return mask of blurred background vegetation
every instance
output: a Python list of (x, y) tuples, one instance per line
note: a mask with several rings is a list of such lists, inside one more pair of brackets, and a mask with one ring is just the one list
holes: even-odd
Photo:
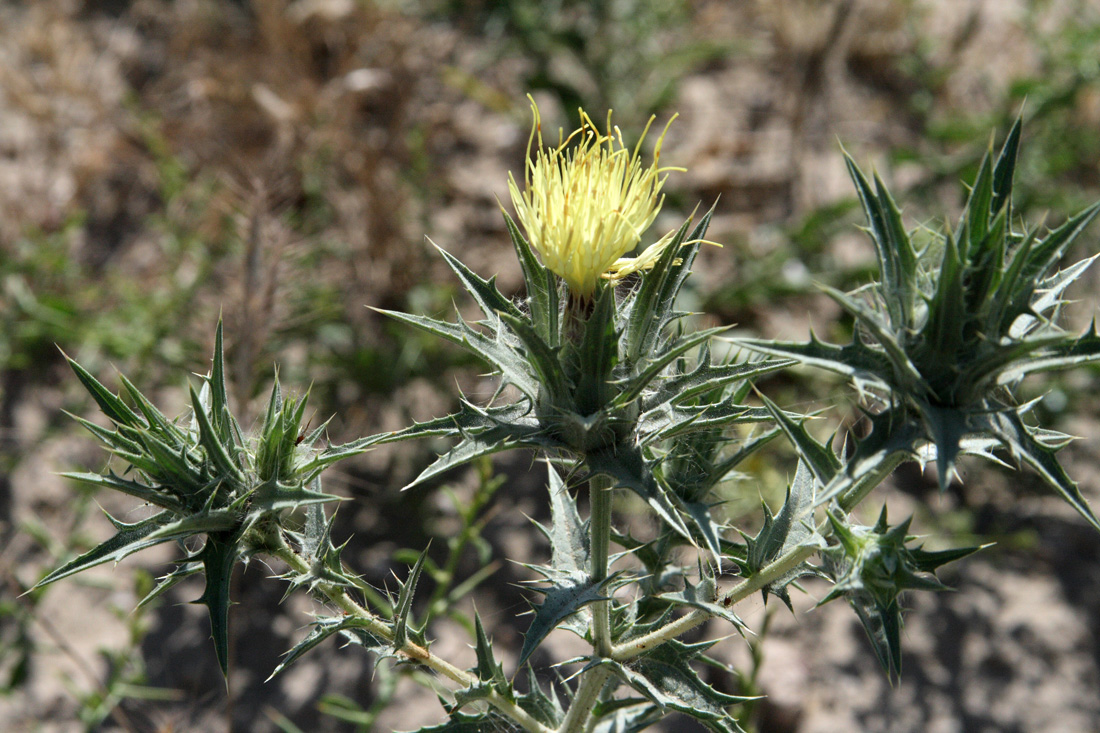
[[(475, 400), (493, 393), (483, 368), (441, 343), (388, 322), (364, 306), (446, 315), (458, 293), (432, 241), (519, 297), (521, 282), (499, 213), (509, 171), (521, 175), (529, 127), (527, 92), (539, 102), (547, 129), (573, 126), (580, 105), (600, 121), (609, 107), (628, 140), (655, 114), (659, 127), (678, 111), (664, 148), (668, 163), (689, 169), (670, 176), (658, 236), (700, 205), (718, 204), (707, 247), (686, 304), (704, 322), (787, 339), (851, 330), (833, 304), (815, 294), (814, 281), (850, 288), (868, 281), (873, 260), (843, 168), (840, 144), (887, 179), (912, 226), (956, 213), (992, 130), (1003, 132), (1022, 109), (1026, 124), (1016, 203), (1025, 221), (1052, 225), (1100, 197), (1100, 6), (1089, 0), (766, 0), (581, 1), (572, 0), (8, 0), (0, 5), (0, 621), (0, 728), (7, 730), (387, 730), (437, 721), (443, 712), (392, 673), (334, 648), (315, 667), (262, 684), (302, 622), (298, 602), (272, 613), (281, 591), (259, 566), (239, 577), (234, 680), (228, 697), (216, 674), (199, 611), (181, 604), (199, 593), (186, 586), (158, 606), (130, 614), (156, 570), (132, 564), (20, 597), (46, 570), (109, 532), (96, 502), (125, 519), (131, 508), (62, 480), (53, 471), (102, 468), (103, 458), (63, 413), (92, 414), (58, 347), (112, 385), (116, 368), (177, 412), (184, 408), (188, 372), (206, 373), (216, 318), (224, 316), (235, 402), (247, 425), (277, 366), (284, 385), (305, 391), (336, 443), (444, 413), (461, 390)], [(403, 445), (401, 451), (378, 451), (329, 478), (328, 489), (352, 498), (339, 513), (353, 565), (377, 586), (433, 536), (433, 589), (423, 612), (437, 618), (441, 649), (464, 653), (471, 574), (481, 615), (494, 620), (498, 648), (518, 649), (521, 568), (488, 558), (527, 559), (545, 549), (524, 515), (541, 517), (541, 476), (523, 455), (449, 478), (447, 491), (397, 492), (440, 447)], [(957, 689), (973, 664), (992, 666), (998, 689), (1045, 684), (1016, 669), (1009, 651), (951, 665), (917, 648), (912, 675), (868, 711), (833, 699), (836, 679), (812, 652), (782, 651), (831, 628), (820, 616), (780, 638), (769, 669), (765, 643), (743, 650), (742, 678), (711, 681), (727, 691), (768, 693), (770, 701), (746, 710), (744, 726), (762, 731), (820, 731), (822, 709), (865, 730), (927, 730), (941, 698), (963, 730), (1028, 730), (1045, 708), (1016, 711), (1011, 728), (972, 712)], [(998, 539), (994, 566), (1057, 579), (1052, 592), (1079, 626), (1085, 657), (1071, 663), (1074, 685), (1100, 685), (1100, 576), (1079, 560), (1100, 560), (1096, 538), (1040, 499), (1014, 507), (997, 500), (1000, 477), (975, 474), (977, 487), (950, 492), (921, 523), (949, 537)], [(1078, 374), (1034, 388), (1055, 425), (1081, 435), (1097, 428), (1096, 374)], [(755, 466), (757, 479), (730, 485), (729, 516), (758, 512), (760, 498), (778, 491), (793, 466), (779, 448)], [(767, 385), (778, 402), (819, 410), (847, 398), (839, 382), (788, 375)], [(881, 689), (873, 659), (856, 634), (847, 674), (867, 689)], [(1070, 461), (1095, 497), (1097, 459), (1094, 432)], [(972, 629), (949, 613), (939, 632), (993, 636), (1002, 629), (994, 619)], [(912, 470), (898, 482), (901, 496), (931, 497), (930, 485)], [(1100, 727), (1100, 703), (1070, 695), (1069, 706)], [(1040, 567), (1024, 569), (1012, 549), (1040, 547)], [(1094, 304), (1071, 314), (1083, 328)]]

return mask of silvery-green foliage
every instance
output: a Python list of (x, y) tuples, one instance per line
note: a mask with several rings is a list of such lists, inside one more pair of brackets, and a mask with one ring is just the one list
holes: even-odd
[[(262, 426), (256, 437), (247, 441), (228, 407), (221, 327), (218, 323), (212, 367), (199, 392), (190, 388), (191, 414), (180, 420), (168, 420), (124, 375), (119, 378), (133, 408), (70, 358), (70, 365), (113, 426), (113, 430), (73, 416), (127, 465), (120, 476), (109, 468), (104, 474), (70, 473), (65, 476), (137, 497), (157, 510), (147, 518), (128, 525), (108, 515), (118, 534), (47, 575), (38, 585), (48, 584), (108, 561), (117, 562), (138, 551), (167, 542), (185, 543), (199, 537), (174, 571), (163, 577), (143, 604), (189, 575), (203, 573), (207, 586), (197, 602), (208, 606), (215, 650), (223, 673), (228, 673), (228, 620), (230, 578), (235, 565), (264, 550), (285, 517), (294, 510), (339, 499), (320, 490), (320, 473), (348, 452), (313, 448), (325, 430), (324, 424), (307, 435), (302, 432), (306, 398), (284, 397), (276, 379)], [(327, 537), (327, 526), (316, 529)]]
[[(770, 412), (743, 403), (749, 380), (793, 363), (789, 358), (713, 364), (705, 343), (724, 328), (690, 332), (675, 327), (686, 315), (674, 306), (710, 222), (709, 211), (694, 229), (684, 223), (656, 265), (631, 288), (600, 288), (591, 301), (569, 300), (561, 284), (539, 264), (526, 240), (508, 217), (509, 232), (528, 287), (528, 301), (517, 305), (498, 292), (493, 278), (485, 281), (445, 251), (443, 255), (485, 317), (472, 325), (459, 317), (455, 323), (389, 311), (393, 318), (446, 339), (466, 349), (497, 369), (504, 384), (513, 386), (520, 396), (507, 404), (480, 407), (464, 401), (460, 412), (369, 441), (379, 443), (433, 436), (453, 436), (458, 442), (409, 484), (415, 486), (478, 457), (514, 448), (531, 448), (566, 457), (582, 476), (603, 475), (641, 496), (668, 526), (690, 542), (699, 539), (716, 552), (718, 536), (700, 497), (726, 474), (713, 470), (707, 484), (685, 497), (657, 478), (671, 440), (677, 453), (689, 450), (688, 437), (702, 434), (712, 446), (726, 443), (721, 431), (733, 425), (769, 421)], [(683, 356), (702, 348), (702, 357), (686, 366)], [(712, 394), (731, 386), (721, 401), (712, 400)]]
[(948, 589), (933, 574), (938, 567), (962, 558), (982, 548), (970, 547), (933, 552), (906, 545), (916, 538), (908, 534), (911, 518), (893, 527), (888, 524), (885, 505), (874, 527), (854, 526), (836, 512), (828, 512), (829, 523), (837, 542), (824, 553), (826, 575), (834, 581), (833, 589), (820, 601), (821, 605), (840, 597), (846, 597), (859, 617), (883, 667), (893, 679), (901, 673), (900, 631), (902, 623), (899, 597), (905, 589), (938, 591)]
[[(1029, 405), (1019, 405), (1013, 389), (1028, 374), (1073, 367), (1100, 360), (1100, 335), (1094, 327), (1079, 336), (1067, 333), (1058, 324), (1065, 289), (1085, 271), (1095, 256), (1058, 270), (1058, 262), (1100, 211), (1100, 203), (1089, 207), (1050, 232), (1019, 228), (1012, 214), (1011, 193), (1022, 125), (1018, 119), (997, 157), (991, 149), (984, 158), (958, 224), (932, 233), (923, 248), (903, 225), (899, 208), (877, 175), (873, 186), (850, 158), (847, 164), (868, 221), (881, 279), (853, 293), (823, 289), (856, 320), (852, 343), (837, 346), (816, 339), (801, 343), (746, 339), (741, 343), (768, 354), (786, 357), (848, 376), (862, 393), (870, 393), (887, 404), (872, 417), (872, 434), (857, 447), (850, 465), (866, 474), (918, 454), (925, 445), (934, 449), (940, 487), (946, 486), (962, 451), (990, 457), (991, 444), (1033, 467), (1044, 481), (1099, 530), (1100, 523), (1055, 456), (1069, 438), (1037, 429), (1024, 418)], [(843, 493), (852, 496), (859, 479), (850, 473), (835, 476), (821, 496), (822, 502)]]
[[(128, 525), (112, 518), (118, 534), (45, 577), (44, 584), (171, 540), (190, 548), (143, 603), (189, 576), (203, 574), (217, 657), (226, 673), (229, 582), (235, 564), (259, 553), (279, 559), (289, 592), (306, 591), (327, 606), (272, 674), (279, 672), (331, 637), (402, 665), (420, 665), (451, 682), (441, 701), (448, 720), (418, 733), (481, 733), (516, 726), (532, 733), (628, 732), (644, 730), (671, 713), (685, 714), (717, 733), (740, 731), (731, 708), (745, 699), (715, 688), (699, 675), (713, 641), (684, 642), (683, 634), (713, 618), (742, 634), (751, 632), (734, 607), (757, 591), (792, 605), (790, 591), (808, 576), (833, 584), (822, 602), (847, 598), (891, 680), (901, 672), (902, 593), (944, 588), (933, 572), (979, 548), (927, 552), (913, 543), (908, 521), (890, 527), (884, 508), (873, 528), (852, 523), (850, 512), (903, 461), (935, 459), (941, 484), (946, 483), (960, 454), (1028, 463), (1092, 524), (1100, 524), (1055, 455), (1068, 438), (1030, 423), (1012, 391), (1030, 373), (1068, 368), (1100, 359), (1100, 333), (1067, 334), (1056, 324), (1065, 291), (1093, 259), (1057, 271), (1061, 257), (1100, 210), (1095, 205), (1048, 233), (1024, 229), (1012, 217), (1011, 190), (1020, 134), (1017, 122), (998, 156), (986, 155), (958, 226), (926, 235), (924, 246), (904, 227), (898, 206), (877, 176), (872, 184), (849, 158), (849, 167), (876, 250), (881, 279), (851, 294), (825, 289), (857, 322), (851, 344), (740, 340), (768, 358), (715, 360), (708, 343), (721, 329), (695, 330), (676, 304), (709, 224), (710, 214), (681, 226), (652, 268), (579, 297), (542, 264), (511, 218), (504, 216), (526, 285), (526, 298), (515, 302), (448, 252), (439, 251), (483, 315), (473, 324), (387, 311), (394, 319), (453, 342), (486, 362), (500, 377), (501, 387), (488, 406), (462, 400), (456, 413), (321, 451), (324, 426), (304, 435), (305, 398), (284, 397), (276, 381), (262, 426), (246, 437), (228, 408), (220, 323), (212, 366), (184, 419), (168, 420), (123, 376), (124, 399), (112, 393), (75, 362), (69, 362), (113, 427), (76, 418), (126, 464), (123, 471), (69, 476), (127, 494), (156, 508), (148, 518)], [(436, 655), (428, 637), (446, 575), (424, 549), (388, 595), (370, 587), (343, 564), (319, 479), (325, 467), (377, 445), (427, 437), (448, 437), (455, 442), (410, 484), (429, 484), (451, 469), (510, 448), (531, 449), (547, 458), (550, 523), (536, 526), (549, 541), (549, 561), (523, 563), (536, 577), (528, 587), (532, 616), (516, 664), (502, 662), (477, 611), (470, 624), (475, 665), (465, 671)], [(786, 410), (754, 391), (753, 379), (801, 363), (849, 376), (863, 398), (869, 432), (845, 449), (810, 435), (807, 416)], [(800, 459), (781, 506), (774, 514), (766, 503), (755, 533), (716, 520), (716, 491), (764, 444), (784, 436)], [(575, 678), (548, 684), (534, 673), (543, 642), (556, 628), (570, 631), (591, 644), (591, 652), (573, 660)], [(638, 496), (653, 514), (649, 533), (616, 526), (612, 495), (622, 488)], [(418, 588), (439, 582), (425, 614), (417, 615)], [(468, 530), (478, 521), (473, 510), (461, 515)], [(526, 684), (515, 685), (516, 671), (526, 668)]]

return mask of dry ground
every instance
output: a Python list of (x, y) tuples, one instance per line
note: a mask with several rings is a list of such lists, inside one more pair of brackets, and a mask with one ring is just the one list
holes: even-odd
[[(496, 204), (506, 196), (506, 171), (520, 169), (526, 136), (526, 82), (539, 70), (533, 56), (493, 35), (493, 2), (476, 3), (449, 19), (402, 10), (400, 4), (336, 0), (135, 0), (0, 2), (0, 257), (6, 258), (0, 317), (15, 328), (50, 315), (46, 296), (67, 298), (72, 310), (50, 335), (110, 380), (109, 363), (142, 376), (168, 405), (182, 406), (185, 371), (203, 371), (213, 321), (225, 313), (239, 403), (247, 410), (278, 361), (285, 384), (316, 384), (322, 409), (337, 411), (333, 438), (347, 439), (439, 413), (448, 405), (425, 355), (403, 352), (347, 377), (365, 343), (401, 344), (365, 305), (446, 310), (452, 291), (424, 287), (448, 280), (425, 235), (514, 292), (520, 287)], [(958, 187), (929, 175), (972, 153), (982, 140), (928, 144), (928, 127), (966, 112), (995, 118), (1014, 80), (1046, 71), (1022, 1), (783, 0), (737, 3), (696, 0), (674, 25), (641, 34), (637, 51), (675, 77), (665, 111), (680, 111), (665, 149), (688, 172), (671, 178), (667, 225), (701, 202), (719, 201), (712, 237), (728, 246), (706, 251), (695, 288), (710, 317), (758, 333), (800, 338), (811, 323), (827, 332), (837, 314), (802, 287), (807, 273), (859, 272), (872, 253), (847, 216), (819, 252), (791, 249), (789, 234), (813, 212), (851, 199), (837, 139), (863, 163), (877, 162), (895, 185), (924, 192), (908, 213), (918, 222), (931, 202), (952, 213), (959, 205)], [(1070, 509), (1034, 490), (1034, 477), (971, 471), (967, 488), (938, 497), (916, 473), (905, 473), (887, 493), (894, 518), (917, 512), (919, 525), (964, 542), (973, 533), (1002, 543), (943, 574), (956, 593), (915, 597), (905, 632), (903, 681), (890, 688), (850, 611), (838, 604), (811, 611), (814, 585), (794, 616), (752, 600), (742, 615), (756, 629), (773, 613), (761, 650), (759, 731), (811, 733), (843, 730), (952, 733), (1100, 731), (1100, 540)], [(171, 691), (165, 700), (128, 700), (96, 730), (273, 731), (280, 713), (306, 731), (354, 729), (316, 712), (317, 696), (331, 691), (368, 703), (377, 680), (363, 655), (329, 645), (271, 683), (264, 680), (304, 626), (308, 608), (293, 601), (272, 612), (283, 590), (255, 564), (239, 579), (233, 616), (235, 669), (228, 695), (212, 660), (202, 609), (179, 604), (200, 593), (192, 586), (141, 617), (127, 615), (151, 555), (49, 589), (28, 622), (14, 598), (69, 548), (107, 536), (108, 523), (55, 472), (102, 465), (100, 455), (60, 417), (60, 409), (88, 411), (55, 351), (0, 354), (0, 567), (5, 676), (11, 673), (23, 629), (34, 651), (22, 683), (0, 700), (0, 730), (81, 731), (78, 713), (122, 662), (103, 652), (131, 647), (150, 685)], [(434, 498), (394, 495), (420, 456), (377, 453), (340, 475), (331, 487), (354, 498), (341, 512), (352, 565), (382, 583), (394, 548), (423, 544), (425, 528), (446, 528), (449, 515)], [(627, 49), (616, 47), (606, 78), (586, 76), (578, 58), (556, 57), (550, 70), (596, 100), (612, 100), (624, 125), (638, 123), (658, 78), (636, 79)], [(501, 462), (513, 483), (486, 536), (500, 555), (520, 560), (542, 550), (523, 515), (540, 516), (539, 487), (523, 457)], [(1100, 489), (1098, 417), (1087, 374), (1066, 386), (1081, 409), (1064, 428), (1085, 438), (1067, 449), (1071, 470), (1096, 505)], [(476, 600), (502, 651), (518, 651), (524, 605), (511, 582), (524, 576), (510, 566), (485, 585)], [(407, 729), (443, 718), (433, 695), (407, 683), (375, 730)], [(443, 624), (434, 630), (440, 654), (471, 657), (462, 632)], [(1100, 90), (1081, 95), (1078, 124), (1100, 126)], [(1056, 27), (1082, 4), (1049, 2), (1039, 17)], [(543, 91), (537, 95), (547, 119), (564, 119), (559, 96)], [(490, 388), (467, 368), (455, 376), (470, 395)], [(746, 666), (749, 646), (734, 637), (721, 653)], [(71, 267), (41, 265), (47, 241)], [(128, 503), (97, 495), (104, 508), (126, 517)], [(778, 302), (729, 296), (729, 290), (785, 296)], [(899, 147), (916, 151), (920, 165), (888, 157)], [(687, 65), (675, 52), (687, 45), (701, 52)], [(763, 266), (779, 251), (787, 259), (775, 272)], [(845, 396), (836, 384), (814, 406)], [(567, 654), (573, 639), (552, 637), (553, 647)], [(4, 345), (31, 343), (22, 330)]]

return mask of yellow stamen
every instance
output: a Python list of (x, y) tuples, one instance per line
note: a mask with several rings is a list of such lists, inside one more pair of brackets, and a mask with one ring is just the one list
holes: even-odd
[[(525, 175), (525, 190), (521, 193), (513, 177), (509, 174), (509, 189), (518, 217), (532, 246), (538, 251), (545, 266), (566, 281), (572, 291), (583, 298), (591, 296), (601, 279), (616, 281), (632, 273), (651, 268), (674, 237), (666, 235), (635, 258), (622, 257), (635, 248), (659, 212), (664, 199), (660, 192), (669, 171), (683, 168), (658, 167), (662, 145), (672, 120), (666, 125), (655, 147), (653, 162), (644, 167), (639, 151), (653, 121), (651, 117), (632, 153), (626, 149), (620, 130), (612, 125), (609, 111), (606, 133), (600, 133), (588, 115), (581, 109), (581, 127), (563, 139), (560, 131), (558, 147), (550, 148), (543, 145), (541, 118), (534, 100), (530, 98), (533, 117)], [(532, 157), (531, 148), (537, 139), (537, 148)]]

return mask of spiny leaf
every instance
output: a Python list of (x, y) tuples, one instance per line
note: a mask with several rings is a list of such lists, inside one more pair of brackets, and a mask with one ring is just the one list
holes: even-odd
[[(824, 538), (815, 530), (813, 513), (817, 480), (804, 461), (800, 461), (793, 480), (788, 489), (784, 506), (774, 518), (764, 506), (764, 525), (756, 537), (751, 539), (747, 538), (748, 550), (747, 565), (751, 575), (758, 572), (771, 562), (798, 548), (809, 546), (825, 548)], [(804, 563), (766, 586), (762, 591), (766, 599), (769, 593), (779, 598), (793, 611), (786, 587), (803, 576), (817, 574), (816, 569)]]
[(1059, 494), (1095, 528), (1100, 531), (1100, 523), (1076, 483), (1068, 475), (1057, 460), (1054, 449), (1044, 445), (1034, 437), (1018, 415), (1012, 411), (1005, 411), (990, 416), (992, 423), (990, 428), (1003, 442), (1017, 459), (1020, 459), (1032, 466), (1049, 486)]
[(452, 469), (470, 462), (476, 459), (514, 448), (525, 447), (538, 447), (542, 442), (535, 431), (518, 427), (503, 426), (475, 434), (468, 435), (456, 446), (439, 457), (401, 490), (408, 490)]
[[(922, 355), (925, 359), (956, 363), (961, 360), (963, 344), (963, 330), (966, 312), (963, 257), (958, 250), (955, 239), (949, 231), (945, 236), (945, 246), (935, 293), (928, 305), (928, 317), (921, 334), (921, 343), (927, 353)], [(940, 400), (947, 400), (947, 395), (940, 395)]]
[(564, 718), (564, 711), (551, 683), (551, 694), (544, 693), (532, 667), (528, 664), (526, 668), (528, 680), (528, 692), (518, 696), (516, 700), (520, 707), (542, 723), (555, 730)]
[[(500, 312), (500, 317), (518, 337), (526, 349), (526, 360), (520, 360), (534, 369), (538, 382), (556, 396), (567, 394), (568, 386), (555, 348), (545, 341), (525, 319)], [(528, 396), (535, 397), (537, 393)]]
[(229, 646), (228, 639), (228, 612), (230, 604), (230, 585), (233, 567), (238, 557), (239, 552), (235, 538), (210, 534), (197, 557), (203, 564), (206, 585), (202, 596), (194, 602), (208, 606), (212, 637), (219, 666), (228, 684)]
[(634, 689), (662, 708), (682, 713), (695, 719), (712, 730), (721, 733), (743, 733), (735, 719), (726, 712), (726, 707), (746, 700), (746, 698), (721, 693), (701, 680), (690, 663), (715, 642), (690, 645), (671, 639), (625, 665), (612, 662), (604, 662), (613, 672)]
[(712, 518), (709, 505), (701, 502), (681, 502), (681, 509), (698, 533), (704, 544), (711, 553), (716, 563), (721, 567), (720, 529)]
[[(880, 266), (883, 289), (889, 293), (905, 295), (912, 291), (912, 279), (916, 270), (916, 256), (908, 236), (900, 225), (900, 217), (896, 204), (877, 176), (875, 180), (877, 191), (873, 191), (870, 184), (850, 156), (845, 151), (845, 161), (870, 225), (870, 231)], [(887, 298), (890, 320), (902, 327), (908, 325), (908, 314), (902, 304), (903, 298)]]
[(321, 492), (320, 480), (315, 477), (308, 486), (303, 484), (289, 485), (270, 480), (256, 489), (250, 497), (249, 506), (250, 513), (255, 514), (292, 510), (307, 506), (343, 500), (342, 497)]
[(660, 353), (656, 355), (647, 362), (644, 370), (624, 381), (622, 394), (616, 399), (616, 405), (623, 405), (631, 402), (641, 395), (642, 391), (651, 384), (672, 361), (689, 350), (706, 342), (712, 337), (728, 329), (728, 327), (718, 327), (697, 332), (688, 337), (676, 340)]
[(869, 306), (845, 293), (827, 286), (821, 286), (821, 290), (840, 305), (854, 317), (860, 326), (872, 337), (883, 350), (890, 363), (892, 373), (887, 383), (896, 389), (903, 390), (907, 393), (923, 393), (927, 388), (922, 375), (898, 339), (894, 329), (897, 322), (884, 323), (878, 313)]
[(579, 415), (591, 415), (605, 408), (611, 396), (611, 377), (617, 361), (619, 348), (614, 319), (615, 293), (613, 288), (604, 288), (597, 297), (595, 303), (584, 324), (583, 334), (575, 352), (575, 373), (571, 381), (575, 386), (572, 397), (573, 408)]
[(538, 525), (551, 543), (551, 568), (555, 573), (570, 574), (584, 574), (589, 566), (589, 539), (585, 526), (580, 517), (575, 500), (569, 492), (552, 464), (547, 462), (551, 517), (551, 525), (549, 529)]
[(111, 392), (77, 362), (65, 355), (67, 361), (74, 372), (99, 406), (103, 413), (116, 424), (137, 427), (144, 427), (140, 418), (115, 394)]
[(558, 283), (555, 275), (539, 263), (530, 245), (520, 232), (512, 218), (505, 211), (504, 215), (507, 228), (522, 269), (531, 310), (531, 319), (541, 337), (553, 347), (558, 346), (560, 336)]
[(150, 536), (174, 518), (172, 512), (164, 511), (144, 520), (131, 524), (124, 524), (107, 514), (108, 518), (119, 531), (115, 536), (51, 572), (33, 587), (38, 588), (108, 561), (118, 562), (133, 553), (169, 541), (169, 538), (150, 539)]
[(881, 352), (870, 348), (856, 336), (850, 344), (843, 347), (821, 342), (812, 331), (809, 341), (804, 343), (783, 342), (770, 340), (737, 338), (733, 342), (746, 348), (762, 353), (791, 358), (802, 364), (828, 370), (850, 378), (867, 382), (883, 390), (888, 390), (892, 381), (892, 372), (889, 359)]
[[(619, 578), (619, 572), (599, 582), (593, 581), (586, 575), (573, 574), (569, 575), (554, 574), (550, 579), (551, 586), (532, 589), (545, 596), (543, 602), (534, 607), (534, 617), (524, 637), (524, 641), (517, 666), (523, 666), (548, 634), (560, 625), (562, 621), (576, 613), (586, 606), (595, 602), (609, 599), (603, 593), (604, 588)], [(539, 566), (527, 566), (540, 572)]]
[(993, 197), (991, 202), (990, 209), (995, 215), (1003, 210), (1010, 214), (1013, 181), (1022, 129), (1022, 113), (1016, 119), (1002, 147), (994, 168), (993, 179)]
[(228, 479), (238, 482), (243, 482), (244, 478), (242, 471), (235, 463), (226, 447), (222, 442), (223, 439), (216, 430), (199, 399), (199, 396), (192, 387), (189, 392), (194, 412), (199, 428), (199, 437), (200, 443), (204, 448), (208, 457), (219, 471)]
[(180, 564), (169, 573), (157, 579), (157, 585), (136, 604), (135, 610), (144, 608), (153, 601), (161, 596), (168, 590), (181, 581), (203, 571), (202, 562), (185, 562)]
[[(704, 217), (690, 239), (686, 238), (690, 220), (684, 222), (651, 270), (645, 274), (636, 294), (630, 299), (624, 334), (627, 358), (633, 362), (654, 351), (657, 342), (672, 313), (676, 294), (684, 280), (672, 273), (688, 272), (699, 244), (683, 246), (683, 242), (702, 238), (709, 223), (712, 209)], [(677, 259), (681, 260), (679, 265), (675, 264)]]
[(639, 733), (655, 724), (665, 717), (665, 713), (660, 706), (649, 704), (639, 704), (640, 700), (623, 701), (611, 700), (596, 707), (592, 716), (600, 721), (593, 728), (593, 733)]
[(185, 507), (172, 496), (157, 487), (151, 487), (142, 483), (124, 479), (111, 471), (104, 474), (98, 474), (83, 472), (65, 472), (58, 475), (63, 477), (115, 490), (168, 510), (172, 513), (177, 515), (185, 513)]
[(764, 359), (760, 360), (713, 365), (706, 361), (701, 360), (691, 372), (667, 378), (662, 381), (653, 397), (645, 401), (647, 407), (674, 400), (680, 402), (686, 401), (733, 383), (750, 379), (797, 364), (795, 359)]
[(804, 464), (821, 484), (828, 485), (841, 469), (842, 464), (839, 458), (832, 449), (814, 439), (804, 427), (804, 421), (796, 422), (773, 402), (761, 393), (759, 396), (765, 407), (775, 420), (788, 439), (796, 449), (801, 460), (800, 465)]
[[(283, 659), (267, 679), (270, 680), (305, 654), (331, 636), (338, 633), (354, 631), (360, 633), (366, 633), (361, 619), (351, 616), (335, 616), (331, 617), (319, 617), (313, 621), (313, 629), (291, 649), (285, 653)], [(384, 646), (379, 639), (377, 648)]]
[(480, 620), (480, 615), (475, 611), (475, 636), (476, 642), (475, 649), (477, 661), (474, 671), (479, 680), (490, 684), (491, 689), (511, 697), (511, 687), (504, 675), (503, 667), (496, 661), (491, 642), (488, 637)]
[(394, 605), (394, 630), (393, 647), (398, 650), (406, 645), (409, 630), (408, 622), (411, 611), (413, 597), (429, 548), (425, 548), (410, 571), (406, 580), (401, 586), (396, 603)]
[(746, 627), (743, 621), (727, 607), (718, 603), (718, 588), (716, 579), (706, 566), (699, 564), (699, 584), (693, 585), (685, 578), (684, 589), (676, 592), (668, 592), (660, 594), (658, 598), (676, 605), (693, 607), (705, 611), (713, 617), (721, 618), (732, 624), (742, 634)]
[(497, 369), (505, 380), (513, 385), (532, 400), (538, 396), (539, 383), (526, 359), (512, 348), (499, 340), (491, 339), (468, 326), (461, 318), (454, 324), (425, 317), (386, 310), (374, 309), (378, 312), (454, 343), (479, 357)]
[(486, 280), (473, 273), (465, 264), (433, 242), (432, 246), (441, 254), (446, 262), (461, 280), (467, 292), (478, 304), (487, 319), (494, 320), (498, 312), (503, 312), (516, 317), (521, 317), (522, 313), (511, 301), (503, 296), (496, 287), (496, 276)]

